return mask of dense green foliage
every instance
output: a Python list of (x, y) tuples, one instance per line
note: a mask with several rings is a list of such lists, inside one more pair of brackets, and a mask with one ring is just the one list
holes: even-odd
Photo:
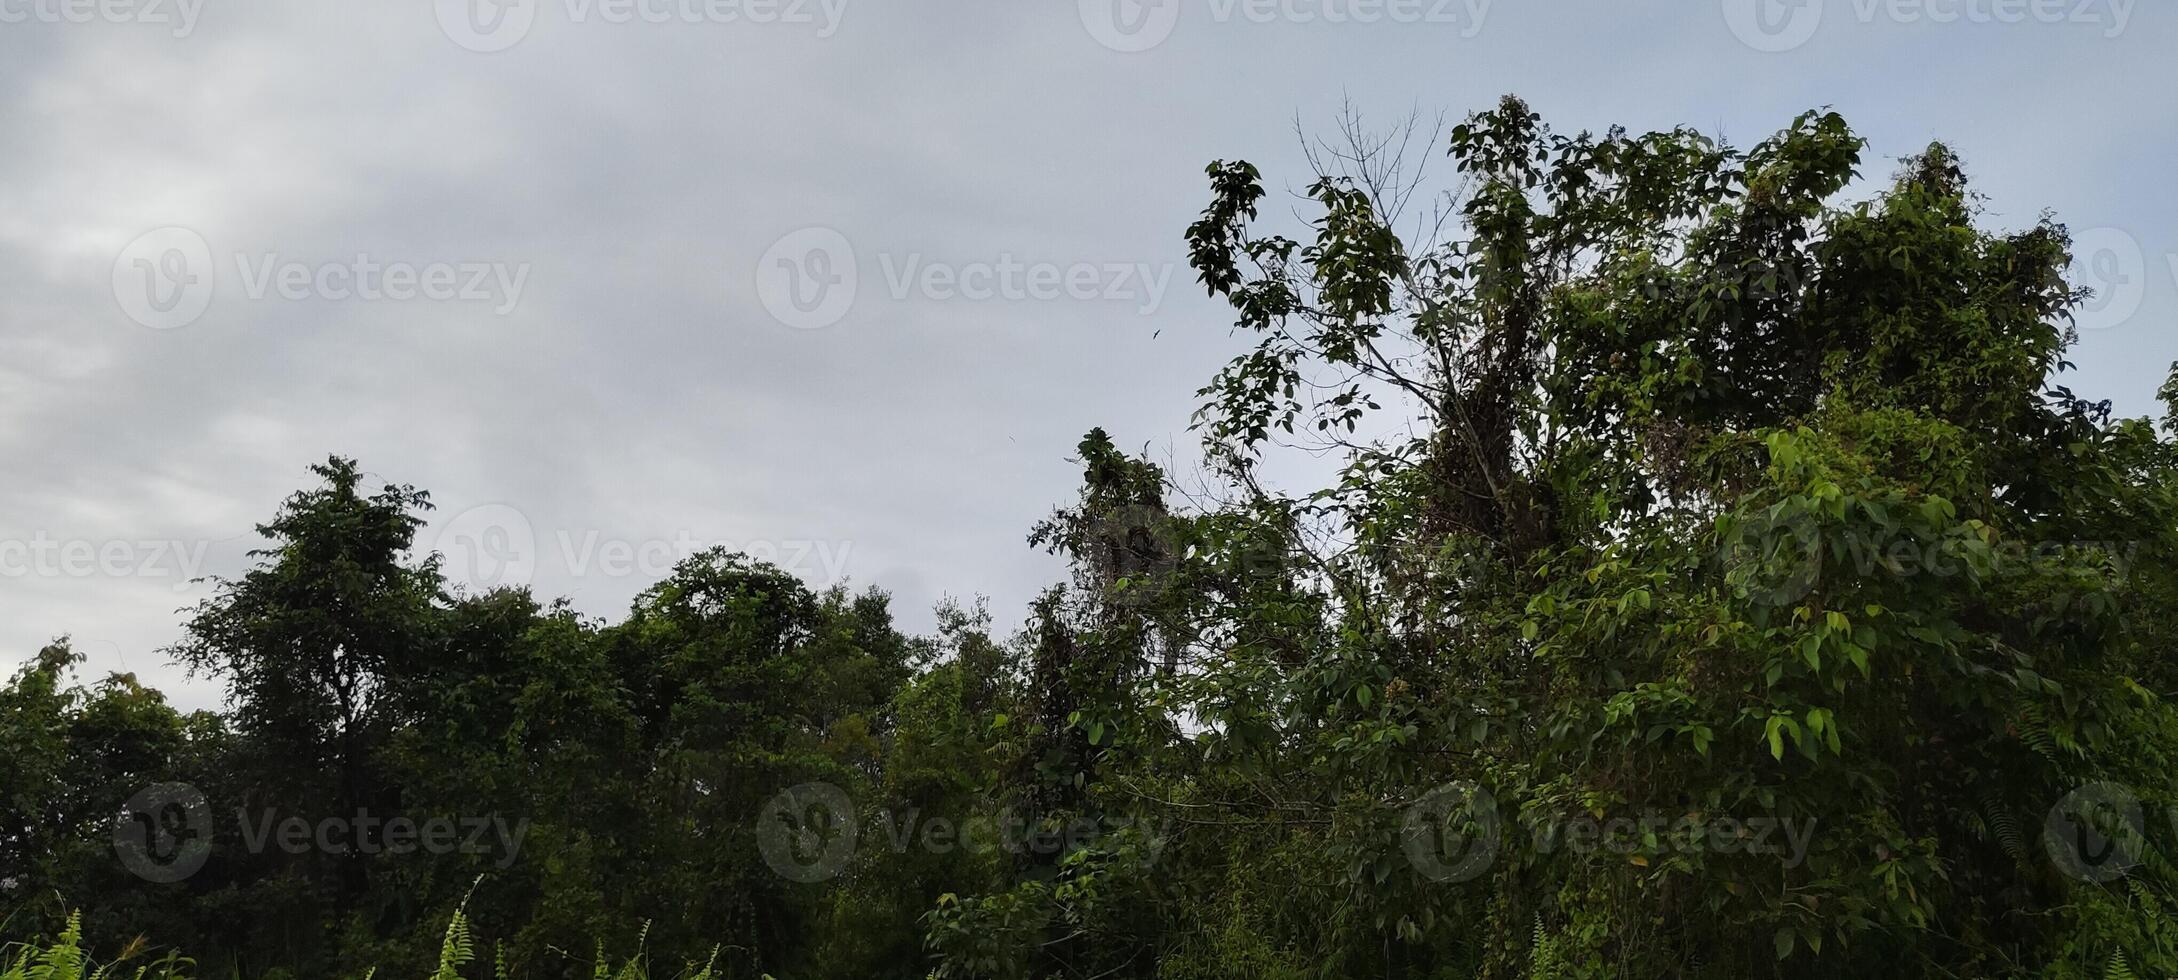
[[(198, 609), (175, 655), (230, 686), (228, 711), (184, 716), (125, 675), (80, 687), (65, 642), (41, 652), (0, 693), (0, 863), (19, 936), (89, 933), (90, 949), (185, 950), (206, 976), (613, 976), (600, 950), (636, 950), (652, 971), (726, 978), (1128, 978), (2092, 977), (2178, 974), (2177, 675), (2166, 656), (2178, 595), (2178, 421), (2122, 419), (2058, 386), (2075, 303), (2062, 225), (1985, 230), (1958, 159), (1932, 146), (1863, 200), (1851, 199), (1865, 147), (1837, 116), (1813, 112), (1746, 152), (1688, 132), (1559, 136), (1510, 99), (1449, 133), (1462, 191), (1424, 215), (1407, 160), (1359, 135), (1306, 189), (1312, 224), (1293, 238), (1264, 229), (1262, 176), (1245, 162), (1211, 166), (1212, 201), (1187, 236), (1202, 283), (1230, 301), (1252, 346), (1201, 392), (1207, 490), (1180, 506), (1169, 474), (1093, 431), (1080, 445), (1082, 495), (1031, 534), (1076, 569), (1038, 601), (1019, 636), (994, 636), (986, 612), (947, 607), (935, 637), (901, 635), (881, 593), (815, 592), (780, 570), (725, 552), (693, 557), (609, 624), (516, 591), (453, 593), (413, 540), (429, 498), (406, 486), (366, 493), (354, 464), (335, 458), (266, 525), (256, 568)], [(360, 812), (520, 820), (520, 835), (452, 854), (255, 846), (235, 809), (319, 818)], [(218, 814), (201, 871), (152, 882), (117, 861), (112, 819), (140, 789), (165, 782), (195, 786)], [(1289, 492), (1263, 476), (1280, 452), (1337, 460), (1328, 486)], [(2082, 793), (2139, 809), (2077, 808)]]

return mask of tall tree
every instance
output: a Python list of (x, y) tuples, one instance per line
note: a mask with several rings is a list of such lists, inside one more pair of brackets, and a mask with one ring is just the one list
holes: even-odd
[[(1246, 162), (1211, 165), (1212, 202), (1188, 233), (1196, 270), (1257, 341), (1208, 386), (1199, 422), (1232, 502), (1191, 518), (1174, 579), (1230, 600), (1178, 604), (1199, 671), (1169, 710), (1196, 731), (1184, 751), (1103, 753), (1098, 776), (1140, 812), (1216, 829), (1165, 849), (1149, 894), (1091, 860), (1059, 889), (1019, 888), (942, 907), (932, 927), (946, 976), (1776, 977), (2157, 974), (2178, 968), (2178, 881), (2169, 859), (2173, 827), (2108, 818), (2165, 812), (2177, 798), (2178, 715), (2165, 700), (2178, 509), (2173, 433), (2052, 386), (2070, 338), (2067, 231), (2048, 219), (2008, 233), (1984, 230), (1957, 157), (1930, 146), (1866, 201), (1839, 200), (1860, 170), (1864, 145), (1835, 114), (1811, 113), (1746, 152), (1689, 131), (1557, 135), (1517, 99), (1454, 126), (1446, 142), (1462, 188), (1431, 199), (1401, 138), (1347, 126), (1348, 143), (1317, 154), (1304, 233), (1262, 232), (1262, 176)], [(1131, 934), (1126, 957), (1043, 960), (1024, 909), (1080, 927), (1137, 900), (1157, 909), (1163, 926)], [(1294, 449), (1345, 460), (1331, 485), (1287, 493), (1261, 478), (1268, 455)], [(2100, 793), (2091, 828), (2073, 804)], [(1054, 648), (1095, 640), (1092, 623)]]
[[(332, 815), (352, 816), (370, 800), (370, 756), (383, 740), (389, 720), (379, 710), (395, 677), (414, 672), (431, 653), (434, 603), (441, 592), (434, 559), (411, 564), (408, 552), (430, 506), (428, 493), (390, 483), (367, 495), (355, 461), (334, 457), (310, 469), (324, 483), (291, 496), (272, 520), (257, 529), (271, 544), (251, 553), (257, 564), (238, 580), (221, 582), (215, 596), (203, 602), (187, 625), (187, 637), (168, 651), (190, 668), (226, 680), (234, 723), (272, 763), (261, 769), (280, 802), (295, 803), (325, 769), (333, 773)], [(362, 855), (352, 853), (340, 862), (344, 896), (352, 900), (364, 886)]]

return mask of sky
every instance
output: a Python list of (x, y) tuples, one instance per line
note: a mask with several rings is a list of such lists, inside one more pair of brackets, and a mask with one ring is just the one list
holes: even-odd
[(132, 670), (189, 709), (218, 704), (217, 682), (188, 677), (161, 652), (208, 589), (191, 578), (241, 573), (263, 522), (329, 453), (357, 458), (373, 479), (429, 489), (437, 507), (419, 545), (442, 552), (457, 582), (526, 585), (614, 618), (682, 552), (714, 544), (751, 551), (813, 582), (886, 588), (905, 627), (926, 629), (941, 598), (986, 596), (1003, 629), (1064, 569), (1025, 543), (1028, 529), (1079, 486), (1071, 449), (1091, 426), (1182, 469), (1195, 458), (1194, 391), (1245, 342), (1186, 269), (1183, 230), (1209, 199), (1203, 167), (1222, 158), (1256, 162), (1278, 201), (1308, 183), (1299, 134), (1326, 132), (1346, 104), (1373, 121), (1461, 116), (1518, 93), (1559, 130), (1688, 126), (1748, 147), (1811, 107), (1834, 106), (1869, 140), (1872, 178), (1939, 137), (1961, 152), (1996, 228), (2025, 227), (2050, 210), (2083, 242), (2080, 281), (2099, 290), (2065, 384), (2141, 415), (2178, 353), (2178, 197), (2166, 189), (2178, 151), (2178, 10), (2139, 0), (959, 0), (395, 0), (340, 5), (189, 0), (0, 0), (0, 390), (0, 666), (10, 670), (55, 636), (70, 635), (92, 675)]

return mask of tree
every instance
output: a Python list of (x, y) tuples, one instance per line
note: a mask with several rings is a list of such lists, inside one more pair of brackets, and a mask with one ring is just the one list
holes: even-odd
[[(882, 592), (815, 591), (772, 565), (716, 550), (687, 559), (611, 624), (517, 590), (448, 596), (432, 559), (407, 553), (427, 497), (397, 485), (365, 497), (355, 464), (335, 458), (267, 524), (257, 567), (198, 609), (178, 655), (231, 684), (230, 716), (182, 716), (126, 675), (83, 688), (58, 642), (0, 688), (0, 883), (91, 904), (92, 920), (188, 944), (216, 974), (421, 975), (440, 948), (498, 944), (508, 975), (619, 975), (578, 959), (594, 942), (735, 977), (1142, 978), (2091, 977), (2178, 974), (2177, 716), (2178, 370), (2161, 421), (2122, 418), (2060, 385), (2074, 304), (2063, 225), (1989, 230), (1956, 155), (1932, 145), (1862, 198), (1850, 197), (1866, 148), (1838, 116), (1817, 111), (1744, 152), (1689, 131), (1560, 135), (1511, 98), (1444, 134), (1459, 185), (1440, 194), (1406, 152), (1416, 128), (1376, 135), (1349, 116), (1339, 145), (1315, 145), (1301, 227), (1276, 227), (1254, 166), (1213, 163), (1210, 205), (1188, 232), (1194, 266), (1252, 342), (1201, 394), (1206, 486), (1191, 495), (1098, 429), (1079, 443), (1083, 489), (1030, 537), (1074, 563), (1015, 638), (993, 640), (987, 613), (943, 608), (936, 638), (903, 637)], [(112, 861), (111, 820), (129, 788), (166, 778), (300, 813), (498, 814), (533, 822), (518, 855), (424, 854), (293, 860), (249, 854), (225, 831), (201, 876), (141, 888)], [(1067, 846), (1016, 854), (930, 846), (915, 816), (963, 821), (1008, 809)], [(827, 782), (826, 811), (861, 822), (861, 844), (806, 878), (781, 868), (779, 849), (831, 844), (788, 789)], [(1278, 484), (1274, 458), (1299, 451), (1339, 465), (1321, 486)]]
[[(269, 760), (260, 767), (275, 801), (300, 802), (324, 768), (335, 775), (333, 815), (357, 814), (375, 792), (369, 761), (391, 721), (378, 709), (399, 677), (416, 672), (429, 654), (433, 604), (441, 593), (435, 559), (413, 566), (405, 561), (429, 504), (428, 493), (391, 484), (366, 497), (355, 461), (334, 457), (311, 468), (324, 484), (292, 495), (271, 522), (257, 528), (271, 546), (251, 552), (258, 564), (237, 581), (220, 582), (217, 594), (197, 607), (184, 640), (168, 651), (192, 670), (227, 679), (235, 724)], [(352, 902), (364, 888), (362, 855), (350, 853), (339, 862), (343, 901)]]
[[(2012, 233), (1983, 231), (1959, 161), (1940, 145), (1907, 160), (1889, 188), (1862, 202), (1837, 200), (1859, 173), (1864, 145), (1835, 114), (1811, 113), (1747, 152), (1688, 131), (1559, 135), (1513, 98), (1449, 131), (1461, 191), (1429, 198), (1401, 130), (1380, 138), (1350, 118), (1305, 193), (1316, 217), (1303, 237), (1259, 233), (1262, 177), (1246, 162), (1211, 165), (1212, 202), (1188, 233), (1195, 268), (1258, 341), (1206, 387), (1199, 422), (1229, 500), (1175, 522), (1190, 529), (1172, 580), (1194, 582), (1180, 634), (1199, 670), (1170, 709), (1198, 734), (1167, 752), (1130, 730), (1098, 771), (1138, 811), (1216, 828), (1165, 849), (1148, 902), (1164, 925), (1134, 934), (1132, 953), (1053, 971), (1082, 975), (1489, 977), (2098, 975), (2176, 967), (2169, 828), (2122, 829), (2140, 861), (2117, 880), (2068, 878), (2063, 835), (2034, 837), (2083, 787), (2114, 786), (2156, 814), (2177, 798), (2168, 763), (2178, 745), (2164, 657), (2178, 526), (2171, 433), (2050, 386), (2070, 337), (2066, 231), (2049, 219)], [(1035, 950), (987, 943), (1043, 896), (1021, 889), (940, 910), (947, 976), (1017, 976)], [(1296, 494), (1265, 486), (1262, 459), (1290, 448), (1344, 459), (1334, 484)], [(1791, 849), (1756, 846), (1752, 826), (1804, 834)]]

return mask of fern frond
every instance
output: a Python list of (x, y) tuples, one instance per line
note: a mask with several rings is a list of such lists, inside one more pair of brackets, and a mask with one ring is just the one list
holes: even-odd
[(464, 910), (456, 908), (443, 939), (438, 967), (430, 980), (462, 980), (458, 969), (474, 959), (473, 943)]

